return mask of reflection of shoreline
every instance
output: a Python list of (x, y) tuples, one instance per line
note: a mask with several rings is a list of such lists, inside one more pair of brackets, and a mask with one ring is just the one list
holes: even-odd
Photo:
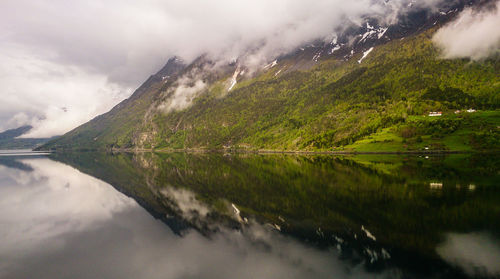
[[(204, 149), (200, 148), (180, 149), (164, 149), (118, 148), (120, 149), (115, 148), (111, 149), (97, 149), (93, 150), (89, 149), (82, 150), (74, 149), (56, 150), (47, 150), (47, 152), (65, 153), (84, 152), (100, 152), (123, 153), (205, 153), (218, 153), (222, 154), (226, 153), (243, 154), (285, 154), (308, 155), (328, 155), (326, 154), (335, 155), (413, 155), (435, 155), (458, 154), (487, 154), (489, 155), (496, 154), (500, 155), (500, 150), (480, 150), (476, 151), (472, 150), (418, 150), (396, 151), (312, 151), (290, 150), (259, 150), (237, 149)], [(37, 152), (42, 152), (46, 149), (41, 149)]]
[(20, 149), (18, 150), (0, 150), (0, 157), (33, 157), (50, 155), (53, 152), (47, 151), (33, 151), (29, 149)]
[[(162, 195), (166, 187), (191, 191), (193, 195), (182, 195), (189, 200), (192, 196), (213, 209), (206, 220), (185, 221), (185, 225), (194, 227), (203, 234), (211, 236), (213, 232), (209, 225), (214, 223), (223, 224), (227, 206), (236, 205), (242, 218), (256, 221), (279, 229), (282, 233), (323, 248), (339, 247), (343, 252), (360, 255), (366, 261), (383, 258), (383, 249), (390, 254), (393, 266), (410, 266), (409, 262), (420, 263), (410, 267), (419, 272), (422, 267), (429, 273), (434, 269), (440, 270), (448, 266), (434, 251), (442, 231), (457, 231), (462, 227), (479, 230), (492, 220), (491, 202), (498, 199), (497, 187), (488, 188), (496, 171), (482, 169), (485, 165), (494, 166), (499, 157), (459, 155), (438, 156), (427, 159), (417, 156), (342, 156), (314, 155), (308, 156), (280, 154), (190, 153), (86, 153), (69, 153), (55, 153), (50, 157), (75, 167), (109, 183), (121, 192), (135, 199), (154, 216), (165, 222), (165, 217), (173, 217), (179, 209)], [(476, 191), (471, 191), (463, 187), (457, 188), (455, 182), (466, 185), (479, 177), (484, 180), (478, 181)], [(429, 180), (443, 183), (438, 192), (429, 186)], [(376, 236), (376, 241), (371, 240), (361, 228), (369, 228), (371, 234)], [(335, 237), (349, 243), (344, 246)], [(454, 213), (464, 211), (464, 218)], [(176, 218), (182, 220), (182, 215), (178, 214)], [(189, 210), (194, 206), (183, 206)]]

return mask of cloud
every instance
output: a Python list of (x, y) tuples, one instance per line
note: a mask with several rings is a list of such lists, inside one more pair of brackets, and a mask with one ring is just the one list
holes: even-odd
[(116, 84), (110, 83), (104, 75), (85, 71), (79, 67), (75, 66), (56, 63), (45, 59), (34, 56), (30, 50), (18, 45), (8, 46), (0, 44), (0, 69), (1, 99), (0, 116), (5, 115), (6, 121), (0, 121), (0, 129), (12, 128), (28, 124), (35, 128), (25, 137), (48, 137), (66, 132), (74, 127), (89, 120), (97, 114), (107, 111), (115, 104), (128, 95), (130, 91)]
[(486, 10), (476, 11), (470, 8), (463, 11), (458, 18), (439, 30), (435, 35), (433, 39), (436, 44), (443, 50), (443, 54), (445, 58), (463, 58), (468, 57), (474, 60), (477, 60), (485, 58), (496, 53), (500, 53), (500, 1), (497, 1), (495, 6), (491, 9)]
[(437, 253), (446, 261), (462, 268), (469, 276), (476, 277), (496, 277), (500, 275), (500, 267), (498, 264), (500, 261), (500, 245), (499, 241), (487, 233), (481, 232), (475, 232), (466, 234), (450, 233), (446, 235), (446, 240), (437, 249)]
[(178, 209), (182, 217), (190, 221), (194, 221), (198, 217), (206, 217), (210, 212), (210, 208), (206, 205), (196, 199), (195, 193), (190, 191), (186, 189), (180, 189), (172, 187), (167, 187), (160, 190), (160, 192), (164, 197), (173, 202)]
[[(21, 112), (27, 116), (24, 124), (32, 124), (36, 129), (29, 135), (35, 137), (50, 136), (63, 133), (106, 111), (119, 101), (125, 98), (149, 76), (161, 67), (170, 56), (178, 55), (188, 62), (205, 53), (214, 59), (228, 62), (239, 58), (244, 63), (256, 64), (263, 63), (312, 40), (331, 37), (335, 31), (347, 27), (346, 22), (361, 24), (363, 16), (370, 15), (391, 22), (403, 11), (409, 9), (410, 0), (359, 0), (346, 2), (342, 0), (319, 0), (309, 3), (302, 0), (223, 0), (209, 1), (187, 0), (96, 0), (80, 1), (48, 0), (1, 0), (0, 5), (0, 97), (5, 101), (0, 108), (0, 131), (20, 123), (12, 118)], [(441, 0), (417, 1), (413, 6), (430, 7), (445, 1)]]
[(161, 111), (166, 113), (175, 110), (182, 110), (190, 106), (194, 98), (201, 92), (206, 88), (207, 84), (199, 77), (195, 75), (195, 77), (185, 76), (181, 77), (176, 83), (175, 87), (165, 93), (167, 98), (166, 101), (159, 105), (158, 108)]

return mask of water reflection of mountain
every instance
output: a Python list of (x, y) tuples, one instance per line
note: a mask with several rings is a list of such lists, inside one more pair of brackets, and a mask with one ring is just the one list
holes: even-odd
[[(453, 155), (445, 157), (356, 156), (348, 157), (233, 154), (153, 154), (149, 153), (129, 154), (78, 153), (74, 154), (54, 154), (53, 158), (71, 165), (109, 183), (125, 194), (131, 196), (156, 217), (162, 219), (180, 235), (187, 227), (194, 227), (207, 236), (221, 224), (237, 228), (244, 227), (246, 220), (257, 220), (285, 233), (324, 247), (337, 247), (345, 257), (355, 261), (367, 260), (374, 269), (390, 264), (403, 265), (425, 274), (437, 269), (448, 269), (446, 262), (440, 261), (435, 249), (444, 239), (444, 233), (487, 231), (499, 236), (500, 198), (498, 157), (488, 156)], [(450, 276), (462, 276), (449, 269)]]
[(24, 171), (33, 171), (32, 167), (23, 163), (18, 160), (19, 158), (20, 157), (1, 156), (0, 157), (0, 165), (3, 166), (10, 168), (18, 169)]

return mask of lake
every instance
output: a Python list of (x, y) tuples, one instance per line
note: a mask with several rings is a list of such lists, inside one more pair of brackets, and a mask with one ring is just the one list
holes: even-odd
[(0, 278), (500, 278), (500, 158), (499, 154), (407, 155), (355, 155), (351, 156), (211, 153), (204, 154), (180, 153), (34, 153), (27, 151), (0, 151)]

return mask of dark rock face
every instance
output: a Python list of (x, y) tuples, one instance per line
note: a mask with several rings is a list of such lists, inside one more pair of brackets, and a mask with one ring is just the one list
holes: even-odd
[(154, 75), (157, 77), (159, 77), (163, 79), (167, 79), (175, 75), (181, 71), (186, 68), (187, 65), (185, 64), (183, 60), (177, 57), (171, 57), (167, 62), (163, 68)]

